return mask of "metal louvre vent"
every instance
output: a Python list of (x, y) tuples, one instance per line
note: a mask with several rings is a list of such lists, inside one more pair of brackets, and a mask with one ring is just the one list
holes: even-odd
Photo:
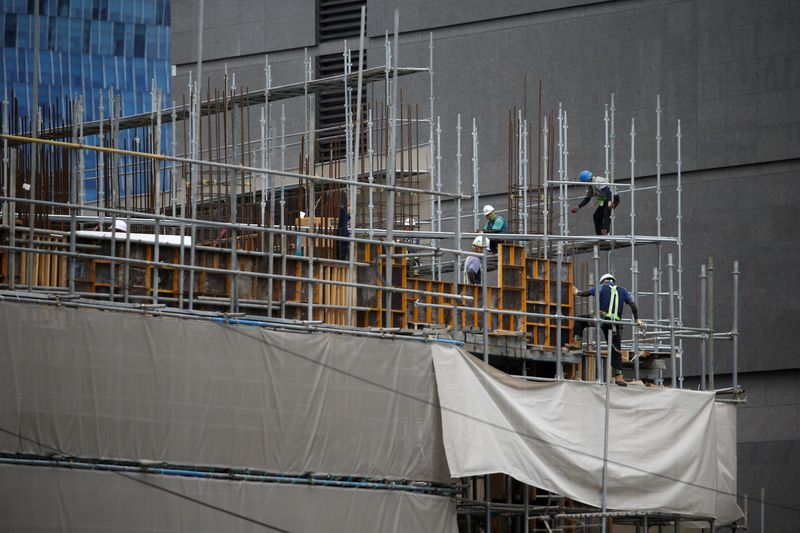
[[(316, 95), (316, 123), (319, 130), (317, 137), (317, 161), (325, 161), (344, 157), (343, 139), (345, 119), (345, 99), (344, 86), (342, 85), (337, 88), (321, 90)], [(342, 74), (344, 70), (344, 59), (342, 53), (317, 56), (317, 77), (322, 78)], [(351, 105), (355, 107), (355, 90), (351, 96)], [(364, 62), (366, 65), (366, 49), (364, 55)]]
[(360, 31), (360, 15), (361, 7), (366, 5), (366, 0), (317, 0), (317, 34), (319, 42), (341, 39), (358, 36)]

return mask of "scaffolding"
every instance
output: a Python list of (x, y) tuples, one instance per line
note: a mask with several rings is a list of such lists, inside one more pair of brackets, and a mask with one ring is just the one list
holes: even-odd
[[(85, 122), (81, 99), (71, 102), (63, 119), (54, 107), (35, 117), (20, 117), (14, 95), (2, 107), (3, 170), (0, 288), (18, 298), (46, 298), (79, 306), (185, 317), (215, 316), (221, 320), (289, 330), (454, 342), (520, 379), (596, 381), (610, 386), (611, 363), (600, 332), (602, 323), (630, 325), (633, 336), (621, 342), (634, 380), (683, 388), (684, 339), (700, 340), (701, 390), (716, 390), (720, 401), (742, 402), (738, 378), (738, 263), (733, 264), (733, 324), (728, 332), (714, 327), (713, 258), (700, 268), (699, 326), (691, 326), (684, 312), (683, 281), (681, 125), (676, 128), (676, 236), (665, 235), (662, 226), (661, 99), (656, 97), (656, 186), (641, 186), (636, 178), (636, 119), (630, 123), (630, 171), (627, 182), (616, 175), (614, 94), (604, 108), (604, 175), (629, 202), (629, 234), (579, 235), (570, 232), (569, 203), (582, 183), (571, 179), (567, 108), (559, 104), (557, 112), (542, 114), (540, 85), (536, 118), (528, 116), (528, 106), (508, 112), (508, 233), (491, 236), (501, 240), (497, 254), (466, 252), (462, 246), (481, 234), (462, 227), (480, 227), (479, 134), (475, 118), (471, 126), (471, 193), (463, 193), (462, 115), (455, 117), (454, 191), (444, 190), (441, 117), (434, 115), (434, 35), (430, 35), (428, 67), (400, 67), (397, 14), (393, 38), (385, 37), (385, 66), (364, 68), (364, 12), (356, 65), (345, 41), (343, 74), (319, 79), (313, 78), (312, 57), (304, 55), (304, 81), (273, 87), (269, 56), (264, 59), (264, 89), (237, 87), (234, 73), (226, 73), (220, 88), (207, 81), (201, 94), (201, 61), (184, 102), (165, 107), (154, 85), (150, 114), (122, 117), (118, 97), (100, 98), (99, 121)], [(614, 523), (679, 528), (680, 521), (704, 519), (713, 530), (713, 518), (596, 509), (522, 484), (505, 475), (494, 474), (442, 489), (442, 493), (457, 494), (459, 521), (467, 531), (604, 531)], [(632, 294), (653, 304), (645, 335), (630, 321), (593, 320), (594, 336), (581, 351), (563, 348), (584, 311), (599, 311), (598, 297), (585, 310), (574, 300), (573, 286), (590, 287), (628, 256)], [(346, 123), (334, 131), (314, 128), (315, 94), (337, 86), (343, 88)], [(403, 100), (399, 76), (427, 73), (430, 84), (427, 113)], [(636, 234), (636, 195), (655, 191), (657, 234)], [(715, 342), (730, 340), (733, 369), (732, 386), (715, 389)], [(302, 98), (304, 130), (287, 134), (284, 100)], [(463, 281), (463, 259), (478, 256), (484, 275), (480, 286)], [(656, 247), (656, 262), (645, 266), (637, 252), (643, 245)], [(97, 152), (97, 169), (85, 169), (83, 154)], [(331, 142), (326, 158), (316, 147), (321, 133)], [(87, 183), (95, 183), (96, 199), (87, 198)], [(652, 272), (650, 290), (639, 278)], [(132, 131), (136, 142), (129, 145), (124, 130)], [(448, 206), (456, 216), (442, 216)]]

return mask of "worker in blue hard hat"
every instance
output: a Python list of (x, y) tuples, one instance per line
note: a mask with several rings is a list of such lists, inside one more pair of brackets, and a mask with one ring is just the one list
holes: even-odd
[(619, 195), (614, 192), (610, 183), (605, 177), (599, 176), (595, 176), (588, 170), (583, 170), (579, 175), (579, 180), (584, 183), (587, 183), (587, 191), (586, 195), (578, 205), (571, 208), (570, 212), (574, 214), (582, 207), (586, 205), (593, 197), (597, 198), (598, 206), (593, 215), (595, 230), (597, 235), (608, 235), (611, 224), (611, 211), (618, 206), (620, 199)]

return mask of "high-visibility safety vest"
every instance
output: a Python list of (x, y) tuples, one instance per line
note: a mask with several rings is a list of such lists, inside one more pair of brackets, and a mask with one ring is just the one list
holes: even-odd
[(607, 186), (611, 189), (612, 195), (612, 200), (616, 192), (612, 185), (606, 178), (599, 176), (593, 176), (591, 185), (593, 195), (600, 206), (604, 206), (607, 200), (605, 196), (599, 193), (601, 190)]
[(610, 295), (608, 308), (605, 313), (605, 317), (614, 320), (621, 320), (619, 313), (619, 296), (618, 291), (616, 285), (609, 285), (610, 289)]

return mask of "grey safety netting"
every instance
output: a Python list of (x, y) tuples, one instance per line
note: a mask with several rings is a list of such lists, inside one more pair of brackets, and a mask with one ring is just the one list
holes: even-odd
[[(502, 472), (526, 483), (595, 506), (601, 506), (606, 387), (591, 383), (567, 382), (526, 382), (509, 376), (462, 352), (435, 345), (433, 355), (442, 414), (444, 444), (451, 474), (456, 477)], [(729, 523), (743, 516), (735, 501), (735, 413), (729, 405), (715, 408), (714, 393), (665, 388), (615, 387), (610, 387), (607, 487), (607, 507), (612, 509), (677, 513), (698, 516), (717, 516), (718, 525)]]
[[(369, 490), (171, 477), (149, 474), (126, 474), (68, 469), (2, 465), (0, 469), (0, 530), (21, 533), (47, 531), (101, 531), (111, 533), (137, 531), (182, 532), (186, 531), (239, 533), (273, 531), (267, 525), (286, 531), (308, 533), (327, 533), (341, 531), (360, 533), (385, 532), (457, 532), (455, 502), (450, 498), (396, 491)], [(185, 496), (185, 499), (123, 476), (129, 476)], [(240, 515), (234, 516), (219, 509)]]
[(0, 434), (0, 451), (48, 454), (54, 449), (80, 457), (136, 461), (146, 459), (180, 464), (242, 467), (286, 474), (322, 473), (336, 475), (450, 482), (441, 439), (441, 424), (429, 345), (410, 341), (393, 341), (341, 335), (289, 333), (199, 321), (40, 305), (4, 303), (0, 306), (0, 426), (23, 435), (46, 446)]

